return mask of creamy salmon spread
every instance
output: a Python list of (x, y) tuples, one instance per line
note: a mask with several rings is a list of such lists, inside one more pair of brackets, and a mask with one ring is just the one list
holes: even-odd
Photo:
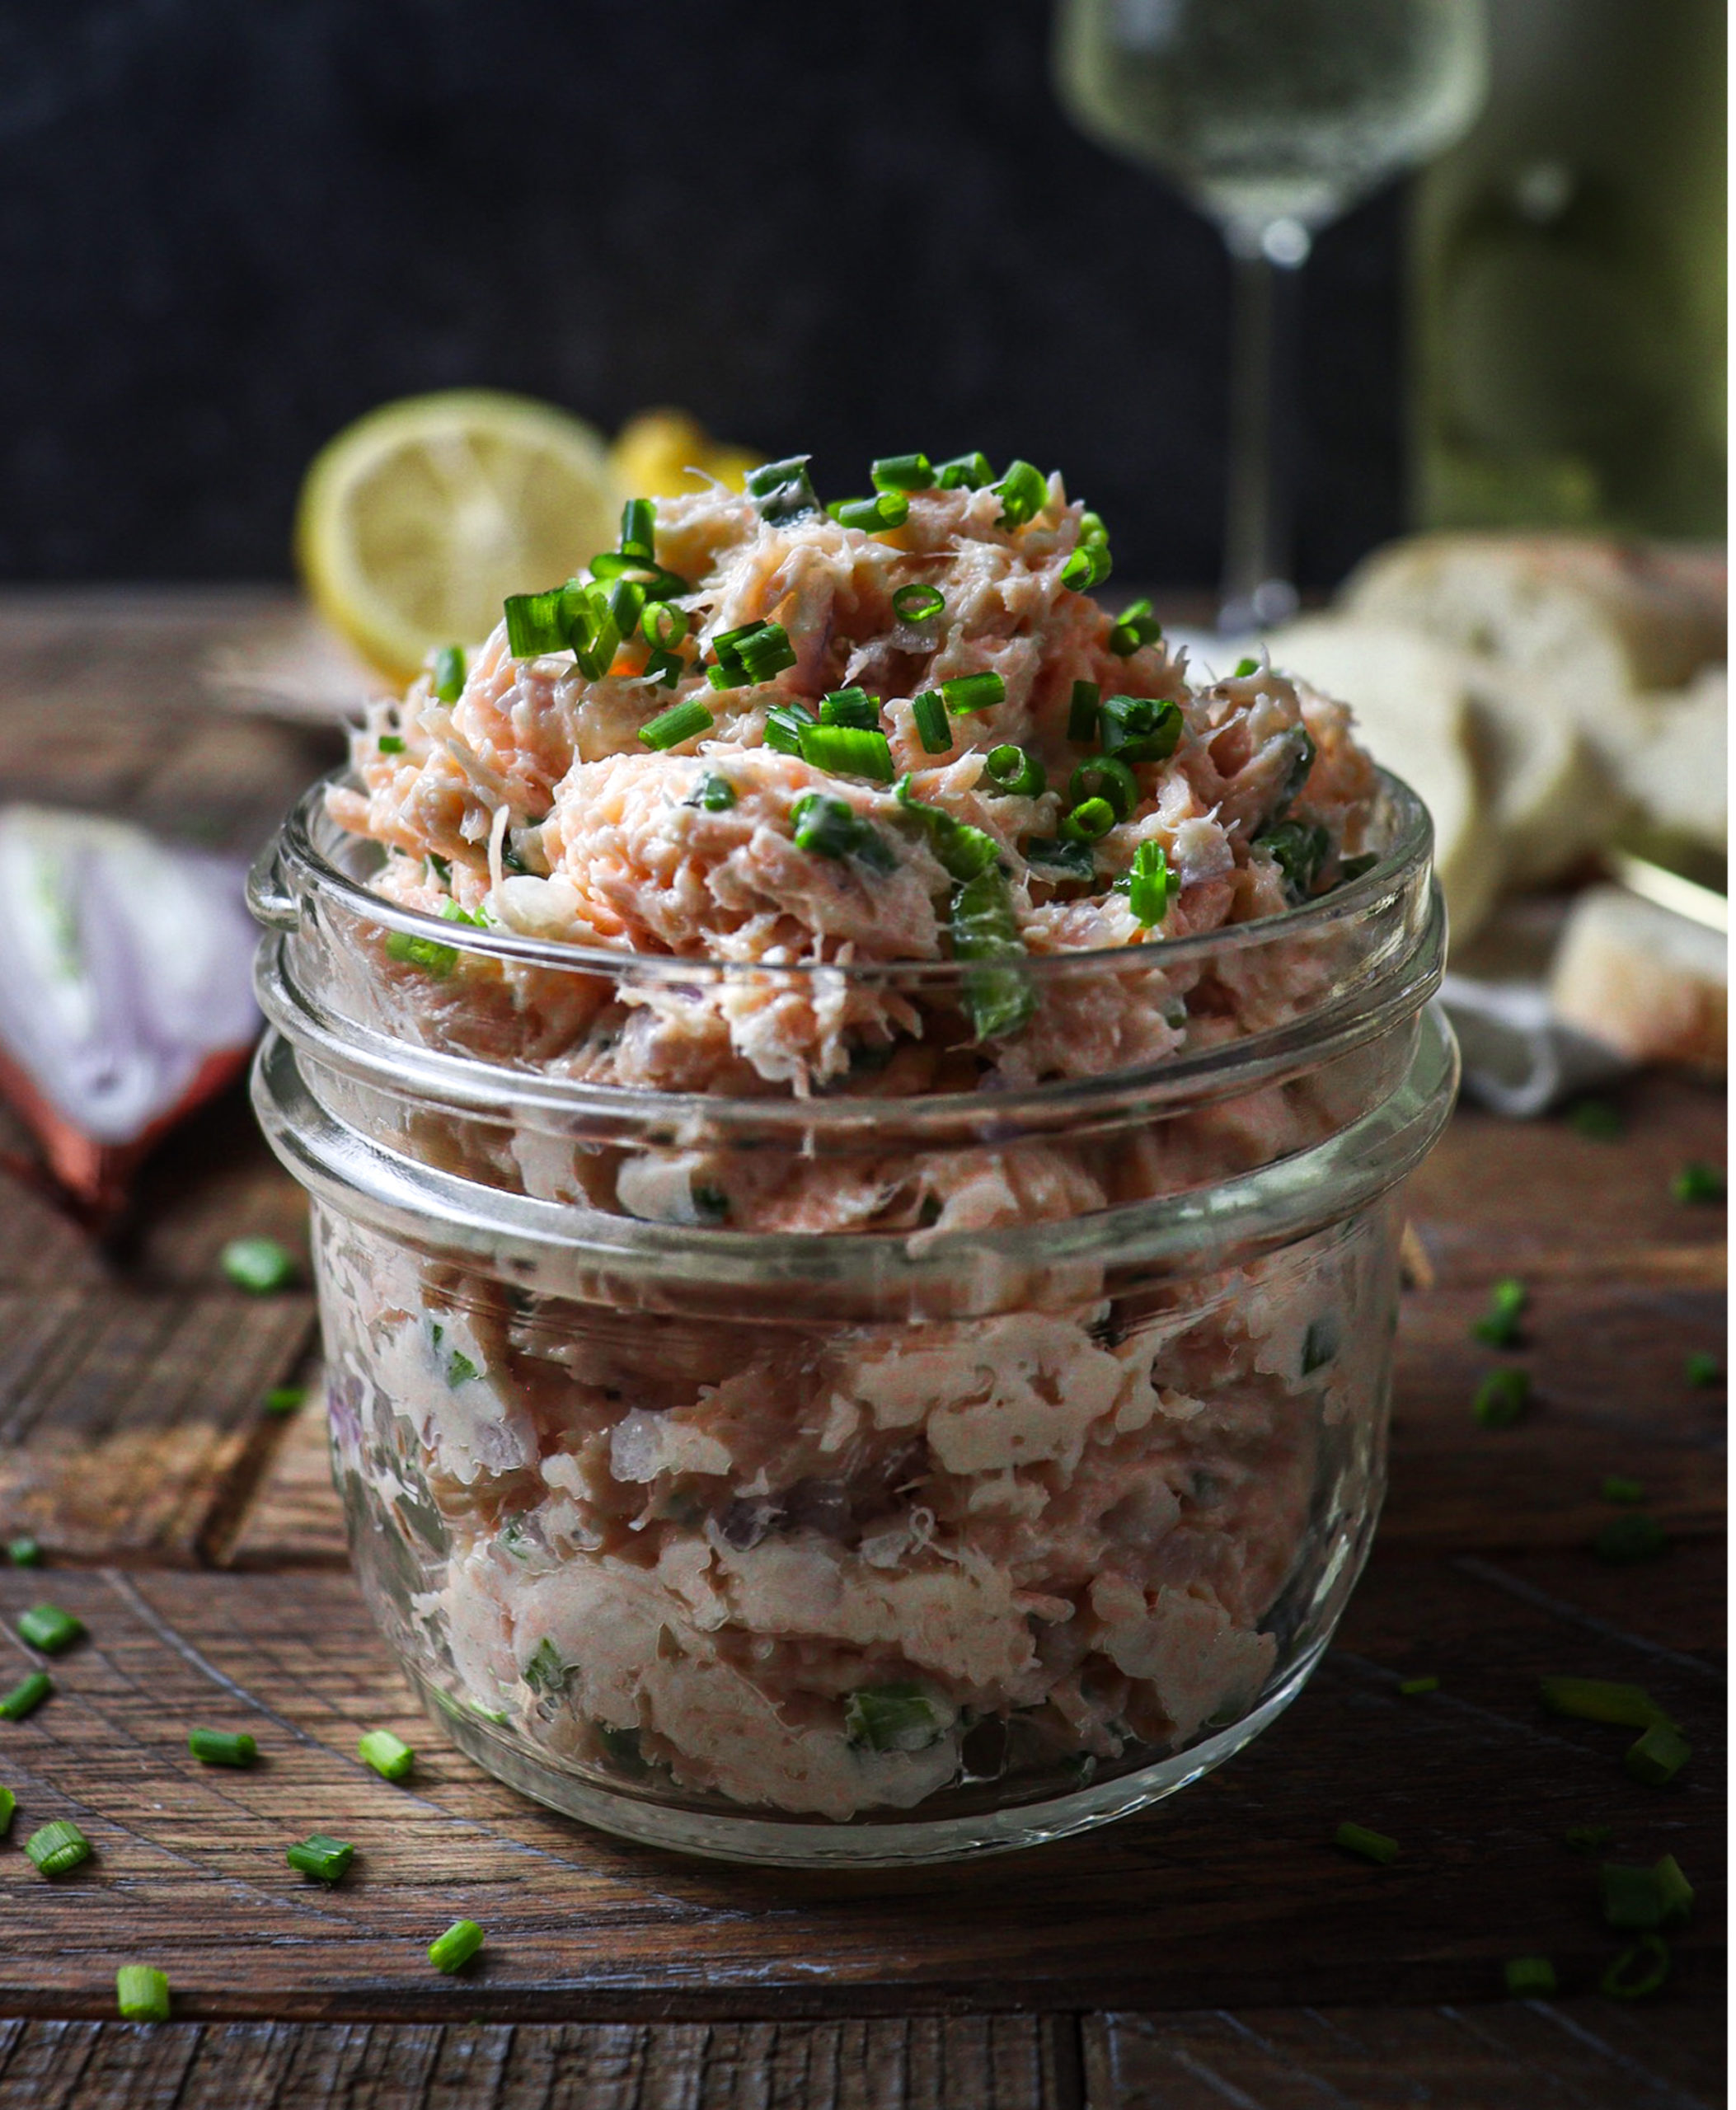
[[(1344, 709), (1258, 663), (1198, 682), (1142, 604), (1111, 615), (1091, 594), (1109, 569), (1105, 532), (1053, 475), (908, 457), (876, 466), (873, 495), (825, 509), (800, 462), (773, 465), (749, 486), (628, 506), (620, 546), (564, 586), (521, 599), (480, 649), (443, 654), (400, 702), (372, 710), (331, 813), (380, 851), (374, 892), (448, 926), (387, 939), (369, 969), (434, 1039), (556, 1078), (698, 1099), (884, 1101), (888, 1142), (835, 1156), (692, 1142), (603, 1150), (523, 1123), (476, 1175), (576, 1207), (725, 1232), (960, 1238), (1206, 1184), (1316, 1139), (1330, 1115), (1274, 1088), (1102, 1143), (1043, 1140), (918, 1152), (897, 1142), (897, 1102), (1021, 1090), (1157, 1066), (1279, 1025), (1310, 996), (1307, 966), (1281, 950), (1173, 949), (1328, 894), (1379, 856), (1379, 783)], [(626, 1783), (834, 1820), (914, 1808), (959, 1780), (1093, 1766), (1176, 1747), (1254, 1701), (1279, 1662), (1272, 1610), (1294, 1578), (1334, 1430), (1373, 1410), (1383, 1293), (1367, 1245), (1203, 1270), (1135, 1315), (1093, 1284), (966, 1319), (803, 1325), (766, 1306), (706, 1326), (531, 1296), (321, 1217), (339, 1456), (394, 1514), (431, 1500), (440, 1550), (422, 1597), (470, 1703), (561, 1760)], [(479, 927), (574, 948), (574, 970), (463, 950)], [(692, 961), (693, 978), (612, 976), (608, 962)], [(1089, 954), (1127, 971), (1052, 976), (1052, 963)], [(1360, 1304), (1373, 1346), (1342, 1323)]]

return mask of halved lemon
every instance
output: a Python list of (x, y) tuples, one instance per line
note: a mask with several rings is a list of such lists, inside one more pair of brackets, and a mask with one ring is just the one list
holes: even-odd
[(605, 441), (589, 424), (529, 397), (470, 388), (411, 397), (382, 407), (345, 429), (325, 447), (309, 469), (298, 502), (296, 559), (320, 614), (383, 673), (405, 681), (416, 674), (429, 650), (448, 643), (475, 644), (493, 630), (507, 594), (541, 590), (568, 577), (599, 550), (614, 546), (621, 499)]

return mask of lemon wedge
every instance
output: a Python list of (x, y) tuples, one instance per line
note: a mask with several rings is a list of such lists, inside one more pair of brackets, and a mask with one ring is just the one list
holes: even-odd
[(541, 590), (570, 575), (598, 550), (613, 546), (622, 497), (603, 438), (580, 419), (534, 399), (473, 388), (414, 396), (382, 406), (347, 428), (326, 446), (309, 469), (298, 503), (296, 558), (315, 604), (326, 620), (382, 673), (406, 681), (418, 673), (429, 651), (447, 643), (475, 644), (493, 630), (507, 594)]
[(696, 470), (735, 490), (743, 490), (747, 472), (759, 465), (765, 457), (746, 449), (714, 440), (692, 416), (677, 409), (664, 408), (641, 412), (621, 428), (611, 457), (617, 480), (630, 495), (655, 497), (687, 495), (702, 487), (691, 471)]

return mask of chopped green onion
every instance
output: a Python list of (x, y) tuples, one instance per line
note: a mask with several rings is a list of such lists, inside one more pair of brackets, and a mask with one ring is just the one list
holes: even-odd
[(716, 722), (713, 714), (697, 698), (690, 698), (664, 710), (640, 727), (638, 738), (649, 748), (659, 752), (670, 750), (712, 729)]
[(1560, 1717), (1641, 1728), (1669, 1721), (1666, 1714), (1642, 1687), (1630, 1684), (1588, 1678), (1557, 1676), (1541, 1679), (1538, 1693), (1546, 1709)]
[(645, 497), (628, 499), (623, 507), (618, 547), (622, 554), (654, 562), (655, 508), (653, 501)]
[(482, 1928), (472, 1920), (458, 1920), (428, 1947), (429, 1961), (442, 1973), (453, 1974), (461, 1970), (484, 1946), (485, 1936)]
[(1152, 603), (1148, 598), (1142, 598), (1124, 609), (1109, 633), (1109, 649), (1119, 657), (1128, 658), (1142, 648), (1162, 638), (1161, 626), (1152, 613)]
[(770, 708), (767, 712), (764, 732), (765, 743), (778, 752), (794, 756), (801, 754), (801, 733), (818, 722), (812, 711), (803, 702), (793, 701)]
[(293, 1385), (271, 1388), (265, 1395), (263, 1404), (266, 1413), (275, 1417), (286, 1417), (298, 1411), (305, 1402), (307, 1389), (305, 1386)]
[(63, 1652), (87, 1632), (82, 1620), (54, 1605), (43, 1602), (27, 1610), (18, 1617), (17, 1632), (26, 1642), (45, 1653), (56, 1654)]
[(1575, 1851), (1584, 1852), (1597, 1850), (1609, 1844), (1614, 1836), (1613, 1828), (1607, 1825), (1592, 1825), (1570, 1827), (1562, 1835), (1565, 1844)]
[(1113, 756), (1089, 757), (1075, 767), (1069, 780), (1068, 799), (1076, 806), (1090, 800), (1106, 800), (1113, 809), (1117, 822), (1128, 818), (1139, 802), (1140, 792), (1138, 779), (1125, 762)]
[(486, 917), (482, 910), (467, 911), (454, 898), (450, 898), (443, 903), (439, 912), (443, 920), (462, 922), (475, 927), (486, 927)]
[(1649, 1726), (1625, 1754), (1624, 1765), (1629, 1775), (1643, 1784), (1655, 1787), (1668, 1784), (1691, 1756), (1691, 1747), (1671, 1724), (1659, 1721)]
[(988, 485), (993, 479), (993, 470), (987, 457), (979, 451), (953, 457), (938, 465), (936, 473), (939, 487), (944, 490), (963, 488), (975, 490)]
[(1618, 1929), (1647, 1930), (1684, 1923), (1691, 1915), (1695, 1894), (1673, 1857), (1666, 1854), (1650, 1868), (1605, 1863), (1599, 1869), (1604, 1920)]
[(10, 1832), (16, 1805), (16, 1793), (9, 1788), (0, 1787), (0, 1836), (7, 1836)]
[(1075, 745), (1087, 745), (1097, 737), (1100, 695), (1100, 685), (1087, 680), (1077, 680), (1072, 683), (1067, 728), (1067, 739)]
[(32, 1536), (22, 1535), (10, 1540), (7, 1548), (7, 1557), (12, 1565), (23, 1567), (40, 1565), (43, 1558), (40, 1544)]
[(1671, 1959), (1668, 1945), (1655, 1933), (1646, 1933), (1612, 1961), (1600, 1977), (1600, 1990), (1607, 1996), (1629, 2001), (1645, 1997), (1660, 1989), (1669, 1975)]
[(714, 813), (730, 810), (737, 804), (738, 795), (734, 787), (726, 778), (708, 771), (701, 778), (692, 796), (683, 803)]
[(1671, 1190), (1675, 1200), (1688, 1204), (1713, 1204), (1724, 1201), (1726, 1189), (1725, 1175), (1720, 1169), (1706, 1161), (1691, 1161), (1683, 1166), (1673, 1178)]
[(617, 642), (626, 640), (640, 627), (647, 603), (642, 586), (630, 579), (622, 579), (608, 596), (606, 605), (609, 622), (613, 625)]
[(748, 472), (744, 484), (762, 518), (775, 525), (820, 511), (820, 505), (807, 471), (809, 457), (804, 455), (765, 464)]
[(964, 978), (964, 998), (976, 1039), (983, 1041), (1006, 1036), (1024, 1027), (1035, 1010), (1036, 995), (1021, 968), (1006, 964), (1025, 957), (1007, 882), (997, 866), (990, 866), (955, 889), (951, 903), (950, 932), (955, 958), (987, 964)]
[(1002, 499), (1002, 510), (996, 524), (1004, 529), (1016, 529), (1038, 516), (1049, 501), (1049, 482), (1041, 471), (1027, 461), (1016, 459), (992, 489), (995, 495)]
[(378, 752), (383, 754), (394, 755), (404, 753), (406, 748), (406, 742), (401, 736), (392, 734), (381, 735), (377, 743)]
[(542, 1639), (523, 1667), (523, 1679), (533, 1691), (553, 1695), (564, 1690), (571, 1676), (571, 1668), (564, 1662), (551, 1638)]
[(456, 948), (405, 931), (393, 931), (387, 934), (385, 948), (387, 957), (396, 962), (415, 966), (439, 978), (446, 978), (457, 968), (460, 956)]
[(1546, 1958), (1531, 1956), (1507, 1960), (1503, 1968), (1506, 1990), (1516, 1998), (1541, 1997), (1554, 1995), (1558, 1990), (1557, 1975), (1551, 1962)]
[(1568, 1118), (1577, 1133), (1588, 1139), (1608, 1142), (1620, 1139), (1624, 1132), (1624, 1123), (1617, 1109), (1606, 1100), (1593, 1098), (1581, 1100), (1573, 1108)]
[(1341, 1330), (1336, 1316), (1329, 1312), (1312, 1319), (1305, 1332), (1301, 1356), (1301, 1375), (1308, 1376), (1335, 1360), (1341, 1344)]
[(539, 593), (509, 596), (504, 604), (509, 652), (514, 659), (531, 658), (568, 649), (570, 617), (564, 606), (565, 588), (556, 588)]
[[(566, 590), (563, 604), (567, 620), (567, 641), (579, 668), (589, 680), (598, 680), (609, 673), (622, 639), (622, 628), (614, 612), (613, 597), (603, 585), (578, 583)], [(624, 612), (629, 630), (636, 624), (642, 603), (634, 599)]]
[(436, 701), (448, 704), (458, 701), (462, 692), (467, 676), (466, 655), (462, 647), (452, 644), (439, 649), (434, 656), (433, 672), (433, 688)]
[(725, 689), (771, 681), (777, 673), (796, 664), (797, 655), (782, 625), (758, 621), (716, 636), (711, 642), (718, 664), (706, 670), (712, 687)]
[(415, 1763), (415, 1750), (387, 1729), (374, 1729), (363, 1734), (358, 1742), (358, 1756), (386, 1780), (396, 1783), (407, 1778)]
[(1514, 1366), (1492, 1371), (1480, 1382), (1473, 1398), (1472, 1413), (1478, 1423), (1487, 1428), (1505, 1428), (1519, 1421), (1529, 1401), (1532, 1381), (1528, 1372)]
[(1114, 809), (1105, 798), (1092, 797), (1078, 804), (1063, 817), (1059, 825), (1063, 839), (1082, 842), (1095, 842), (1107, 835), (1118, 823)]
[(1723, 1375), (1722, 1365), (1715, 1356), (1706, 1352), (1697, 1352), (1688, 1356), (1684, 1365), (1684, 1376), (1688, 1385), (1697, 1389), (1715, 1388), (1721, 1381)]
[(1605, 1501), (1625, 1506), (1640, 1503), (1645, 1500), (1646, 1491), (1642, 1483), (1627, 1475), (1607, 1475), (1601, 1484), (1600, 1494)]
[(47, 1673), (39, 1671), (30, 1673), (14, 1686), (0, 1696), (0, 1719), (16, 1721), (22, 1719), (32, 1713), (54, 1690), (53, 1681)]
[(1439, 1689), (1441, 1681), (1437, 1675), (1426, 1675), (1401, 1681), (1397, 1689), (1400, 1696), (1408, 1698), (1423, 1696), (1433, 1693)]
[(1635, 1512), (1612, 1521), (1601, 1528), (1591, 1542), (1591, 1549), (1598, 1557), (1612, 1564), (1626, 1566), (1662, 1554), (1669, 1544), (1668, 1534), (1653, 1517)]
[(819, 715), (821, 724), (870, 730), (878, 729), (880, 723), (880, 701), (858, 686), (827, 693), (822, 698)]
[(643, 672), (643, 678), (653, 680), (657, 686), (673, 688), (687, 670), (686, 663), (679, 654), (672, 651), (654, 649), (648, 654)]
[(922, 691), (912, 701), (912, 717), (921, 743), (925, 752), (934, 755), (948, 753), (955, 743), (943, 699), (937, 690)]
[(906, 622), (921, 622), (932, 619), (944, 612), (945, 606), (945, 596), (936, 588), (927, 584), (913, 583), (896, 589), (892, 597), (892, 604), (895, 615)]
[(1005, 743), (991, 749), (985, 757), (984, 771), (1002, 795), (1034, 798), (1042, 795), (1047, 786), (1046, 771), (1039, 757), (1016, 744)]
[(868, 498), (835, 501), (826, 510), (842, 527), (872, 534), (889, 531), (904, 525), (908, 515), (908, 499), (900, 492), (882, 492)]
[(847, 1695), (845, 1711), (846, 1734), (852, 1745), (879, 1751), (916, 1752), (931, 1747), (945, 1732), (946, 1723), (932, 1699), (914, 1683), (902, 1682), (861, 1689)]
[(169, 1981), (164, 1972), (147, 1965), (126, 1965), (117, 1969), (115, 1983), (118, 2013), (126, 2021), (159, 2023), (169, 2020), (171, 2009)]
[(351, 1844), (316, 1832), (286, 1850), (285, 1860), (292, 1869), (328, 1885), (335, 1884), (351, 1864), (355, 1850)]
[(1275, 820), (1287, 812), (1306, 785), (1313, 767), (1317, 752), (1314, 741), (1304, 727), (1295, 729), (1296, 753), (1283, 786), (1271, 811), (1271, 818)]
[(1253, 839), (1252, 847), (1266, 850), (1284, 874), (1288, 894), (1293, 903), (1299, 903), (1309, 895), (1330, 848), (1330, 839), (1324, 827), (1285, 820), (1264, 831)]
[(1519, 1319), (1527, 1302), (1527, 1292), (1523, 1282), (1513, 1277), (1498, 1280), (1491, 1291), (1490, 1311), (1473, 1322), (1470, 1330), (1473, 1337), (1496, 1348), (1511, 1348), (1519, 1334)]
[(594, 599), (598, 587), (611, 581), (626, 581), (636, 588), (645, 603), (666, 602), (692, 592), (691, 583), (683, 576), (655, 564), (624, 553), (606, 552), (592, 558), (590, 568), (594, 578), (589, 587), (584, 581), (573, 581), (562, 589), (568, 621), (582, 600)]
[(876, 459), (870, 464), (870, 480), (878, 493), (897, 493), (925, 490), (934, 487), (935, 472), (927, 457), (920, 452), (904, 455)]
[(796, 799), (791, 809), (793, 836), (797, 846), (832, 858), (855, 856), (884, 872), (895, 862), (874, 829), (846, 801), (822, 793), (809, 793)]
[(289, 1287), (296, 1280), (296, 1265), (291, 1255), (279, 1242), (265, 1236), (249, 1236), (228, 1241), (221, 1250), (218, 1260), (223, 1273), (232, 1284), (256, 1294), (272, 1293)]
[(54, 1878), (70, 1871), (90, 1858), (92, 1850), (90, 1843), (77, 1826), (68, 1820), (59, 1820), (40, 1827), (25, 1841), (25, 1853), (40, 1873), (47, 1878)]
[(1668, 1925), (1685, 1924), (1691, 1916), (1696, 1894), (1673, 1855), (1665, 1854), (1654, 1866), (1662, 1911), (1662, 1925)]
[(640, 627), (647, 643), (659, 654), (669, 654), (686, 639), (691, 622), (687, 612), (667, 602), (648, 603), (641, 613)]
[(1001, 675), (990, 670), (953, 678), (941, 683), (939, 691), (949, 711), (964, 715), (997, 706), (1005, 700), (1005, 682)]
[(1110, 554), (1106, 542), (1082, 542), (1070, 553), (1061, 570), (1061, 584), (1075, 591), (1088, 591), (1106, 581), (1113, 570)]
[(1095, 859), (1088, 842), (1032, 837), (1025, 843), (1024, 852), (1031, 870), (1052, 880), (1090, 880), (1095, 874)]
[(1173, 882), (1162, 846), (1147, 840), (1138, 846), (1131, 870), (1114, 882), (1114, 891), (1125, 893), (1135, 920), (1144, 928), (1152, 928), (1162, 922), (1171, 898)]
[(450, 860), (434, 853), (430, 852), (425, 855), (425, 862), (434, 875), (443, 884), (450, 884), (452, 868)]
[(1094, 511), (1086, 509), (1080, 513), (1079, 534), (1081, 542), (1085, 543), (1107, 541), (1108, 531), (1103, 518)]
[(1391, 1865), (1399, 1857), (1400, 1849), (1397, 1842), (1390, 1837), (1355, 1823), (1346, 1822), (1340, 1825), (1334, 1836), (1335, 1843), (1342, 1850), (1382, 1866)]
[(482, 1374), (477, 1365), (462, 1351), (453, 1351), (447, 1359), (444, 1373), (446, 1383), (453, 1388), (475, 1381)]
[(988, 832), (959, 821), (945, 809), (917, 800), (912, 793), (908, 772), (898, 782), (895, 794), (902, 807), (926, 826), (936, 857), (951, 878), (963, 881), (972, 879), (994, 864), (999, 855), (999, 844)]
[(188, 1734), (188, 1748), (193, 1756), (204, 1764), (239, 1769), (251, 1767), (258, 1756), (256, 1739), (248, 1733), (228, 1733), (195, 1728)]
[(800, 733), (800, 754), (810, 766), (834, 773), (856, 775), (890, 785), (897, 772), (886, 735), (877, 729), (869, 730), (849, 724), (823, 723)]
[(1260, 671), (1260, 661), (1255, 658), (1246, 657), (1238, 662), (1232, 678), (1242, 679), (1255, 674)]
[(1185, 722), (1180, 705), (1173, 700), (1157, 700), (1118, 695), (1104, 701), (1100, 711), (1104, 748), (1108, 754), (1129, 764), (1168, 759), (1179, 743)]

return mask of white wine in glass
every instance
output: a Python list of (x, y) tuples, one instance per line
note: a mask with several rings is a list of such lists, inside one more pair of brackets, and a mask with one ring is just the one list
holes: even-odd
[(1314, 233), (1392, 174), (1427, 161), (1466, 130), (1486, 93), (1487, 55), (1482, 0), (1062, 0), (1057, 26), (1055, 75), (1063, 104), (1090, 137), (1166, 177), (1220, 227), (1233, 260), (1236, 313), (1222, 626), (1235, 631), (1282, 619), (1296, 604), (1289, 579), (1288, 499), (1279, 469), (1288, 377), (1279, 354), (1288, 335), (1279, 302), (1310, 251)]

